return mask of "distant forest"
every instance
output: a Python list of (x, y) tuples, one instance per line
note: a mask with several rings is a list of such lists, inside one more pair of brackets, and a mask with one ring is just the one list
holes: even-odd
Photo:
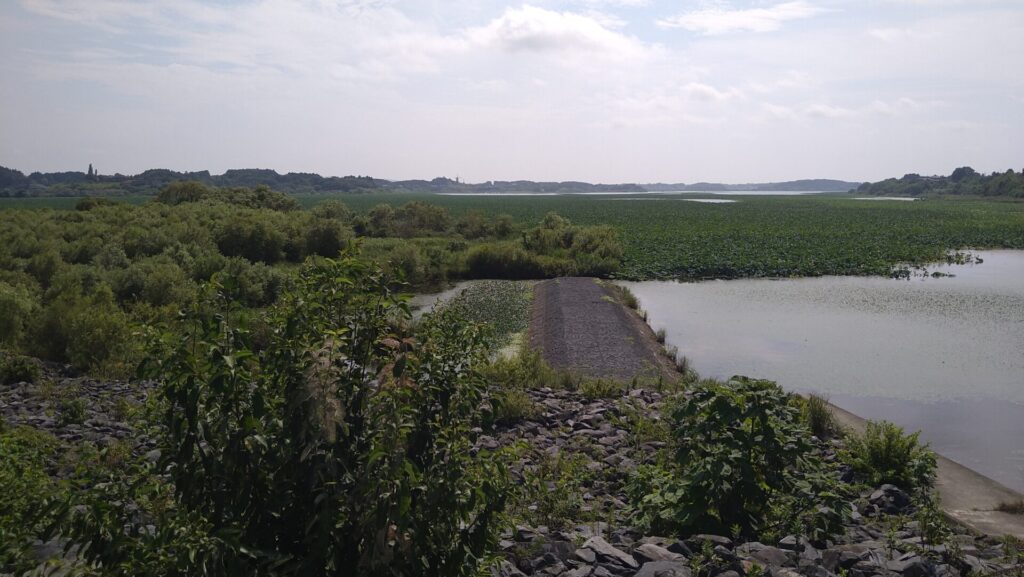
[(984, 175), (969, 167), (959, 167), (949, 176), (923, 176), (916, 174), (908, 174), (899, 179), (893, 178), (874, 183), (865, 183), (856, 189), (856, 193), (880, 196), (907, 196), (914, 197), (940, 195), (964, 195), (998, 197), (1024, 198), (1024, 169), (1019, 174), (1011, 169), (1004, 172), (994, 172), (990, 175)]
[(0, 166), (0, 197), (154, 196), (170, 183), (178, 181), (196, 181), (208, 186), (223, 187), (247, 187), (266, 186), (278, 191), (293, 194), (326, 194), (349, 193), (354, 194), (389, 191), (400, 192), (466, 193), (508, 193), (523, 192), (568, 193), (671, 191), (808, 191), (845, 192), (857, 187), (861, 183), (821, 179), (749, 184), (696, 183), (616, 184), (595, 184), (577, 181), (543, 182), (526, 180), (473, 183), (442, 177), (426, 180), (393, 181), (362, 176), (326, 177), (310, 173), (280, 173), (267, 169), (231, 169), (220, 175), (211, 175), (209, 171), (179, 172), (166, 169), (151, 169), (136, 175), (102, 175), (90, 165), (86, 172), (24, 173), (17, 170)]
[(195, 181), (210, 186), (227, 188), (264, 186), (289, 194), (355, 194), (381, 192), (490, 193), (496, 194), (522, 192), (563, 193), (699, 191), (706, 192), (804, 191), (829, 192), (850, 192), (879, 196), (911, 196), (958, 195), (1024, 198), (1024, 171), (1018, 173), (1011, 170), (984, 175), (969, 167), (956, 168), (950, 176), (925, 176), (911, 174), (874, 183), (863, 183), (826, 179), (813, 179), (768, 183), (730, 184), (714, 183), (595, 184), (575, 181), (543, 182), (526, 180), (473, 183), (442, 177), (426, 180), (393, 181), (363, 176), (325, 177), (311, 173), (281, 173), (268, 169), (237, 169), (213, 176), (208, 171), (178, 172), (166, 169), (151, 169), (136, 175), (101, 175), (90, 165), (87, 172), (32, 173), (27, 176), (20, 171), (0, 166), (0, 197), (154, 196), (172, 182)]

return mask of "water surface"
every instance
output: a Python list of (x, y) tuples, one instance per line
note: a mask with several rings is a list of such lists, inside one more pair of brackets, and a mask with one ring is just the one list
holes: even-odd
[(828, 277), (807, 279), (714, 281), (694, 283), (659, 281), (626, 283), (640, 300), (655, 329), (666, 328), (668, 342), (679, 347), (702, 375), (725, 378), (738, 374), (775, 380), (788, 389), (823, 393), (839, 405), (869, 419), (887, 419), (921, 433), (940, 452), (1011, 487), (1024, 492), (1024, 251), (982, 252), (983, 264), (935, 267), (929, 270), (957, 275), (943, 278), (920, 277), (904, 280), (870, 277)]

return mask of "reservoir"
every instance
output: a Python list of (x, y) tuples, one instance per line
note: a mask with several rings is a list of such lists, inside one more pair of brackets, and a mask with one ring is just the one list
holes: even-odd
[[(756, 279), (685, 283), (658, 281), (623, 283), (636, 294), (654, 329), (666, 329), (667, 343), (678, 347), (702, 376), (725, 378), (735, 375), (772, 379), (788, 390), (817, 393), (864, 418), (890, 420), (911, 431), (919, 430), (937, 452), (1019, 491), (1024, 491), (1024, 251), (988, 251), (974, 254), (984, 262), (970, 265), (937, 265), (907, 280), (872, 277), (828, 277), (778, 280)], [(933, 272), (954, 276), (932, 277)]]

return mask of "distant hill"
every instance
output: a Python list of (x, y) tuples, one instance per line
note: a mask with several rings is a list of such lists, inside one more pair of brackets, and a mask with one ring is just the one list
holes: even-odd
[(928, 195), (964, 195), (1024, 198), (1024, 170), (1018, 174), (1011, 169), (1003, 173), (994, 172), (990, 175), (984, 175), (969, 167), (961, 167), (953, 171), (950, 176), (923, 176), (916, 174), (908, 174), (899, 179), (893, 178), (874, 183), (865, 183), (856, 189), (857, 194), (880, 196), (903, 196), (918, 197)]
[(846, 192), (858, 187), (862, 183), (828, 179), (805, 179), (792, 181), (764, 183), (732, 184), (711, 183), (703, 182), (688, 184), (681, 183), (669, 184), (659, 183), (642, 185), (645, 190), (662, 192), (667, 191), (692, 191), (725, 192), (789, 191), (802, 192)]
[(178, 172), (165, 169), (151, 169), (136, 175), (99, 175), (90, 166), (88, 172), (31, 173), (27, 176), (20, 171), (0, 166), (0, 197), (29, 196), (95, 196), (154, 195), (173, 181), (198, 181), (208, 185), (220, 187), (250, 187), (265, 185), (282, 192), (291, 193), (358, 193), (379, 191), (382, 181), (363, 176), (328, 177), (307, 173), (294, 173), (280, 174), (273, 170), (261, 169), (245, 169), (229, 170), (221, 175), (211, 175), (208, 171), (190, 172)]
[(155, 195), (171, 182), (190, 180), (217, 187), (252, 187), (263, 185), (282, 192), (294, 194), (364, 193), (388, 191), (401, 192), (458, 193), (514, 193), (521, 192), (566, 193), (671, 191), (846, 191), (859, 187), (860, 183), (821, 179), (755, 184), (685, 183), (663, 184), (598, 184), (576, 181), (489, 181), (481, 183), (469, 183), (444, 177), (427, 180), (410, 180), (392, 181), (363, 176), (326, 177), (310, 173), (281, 173), (268, 169), (232, 169), (221, 175), (211, 175), (209, 171), (179, 172), (166, 169), (150, 169), (136, 175), (101, 175), (90, 166), (87, 172), (32, 173), (27, 176), (20, 171), (0, 166), (0, 197), (32, 196), (134, 196)]

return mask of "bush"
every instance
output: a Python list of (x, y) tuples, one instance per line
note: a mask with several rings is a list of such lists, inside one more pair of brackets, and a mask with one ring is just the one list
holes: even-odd
[(353, 231), (336, 220), (316, 218), (308, 225), (305, 234), (305, 255), (315, 255), (332, 258), (337, 257), (347, 243), (353, 236)]
[[(273, 343), (259, 356), (252, 351), (249, 332), (228, 322), (236, 316), (221, 297), (192, 313), (186, 334), (155, 339), (145, 373), (161, 379), (160, 397), (164, 412), (158, 472), (172, 484), (171, 490), (149, 488), (153, 483), (100, 484), (83, 503), (68, 503), (62, 510), (62, 533), (83, 546), (80, 555), (101, 572), (147, 575), (328, 575), (343, 572), (364, 575), (476, 575), (486, 553), (496, 544), (498, 520), (508, 489), (508, 473), (496, 453), (472, 452), (474, 429), (482, 423), (485, 385), (474, 368), (485, 359), (480, 334), (450, 314), (426, 316), (415, 338), (391, 333), (391, 322), (404, 308), (386, 276), (361, 261), (348, 258), (313, 261), (304, 268), (295, 286), (275, 308), (264, 315)], [(148, 532), (138, 525), (139, 519), (156, 527)], [(126, 503), (150, 506), (139, 513)]]
[(29, 290), (19, 286), (13, 286), (5, 282), (0, 281), (0, 345), (15, 347), (21, 343), (24, 339), (31, 321), (39, 307)]
[(852, 435), (848, 437), (844, 460), (850, 464), (855, 472), (869, 483), (875, 486), (888, 483), (898, 486), (905, 490), (928, 489), (933, 485), (937, 465), (936, 456), (926, 445), (922, 445), (919, 441), (920, 431), (907, 435), (901, 427), (886, 421), (877, 422), (869, 421), (863, 435)]
[(64, 397), (59, 400), (57, 411), (57, 422), (58, 426), (63, 426), (80, 424), (85, 421), (86, 413), (86, 408), (84, 400), (80, 398), (74, 398)]
[[(525, 347), (518, 355), (510, 358), (500, 358), (493, 361), (483, 368), (482, 372), (485, 380), (494, 387), (499, 389), (527, 388), (531, 389), (545, 387), (559, 388), (563, 380), (560, 373), (551, 368), (543, 359), (539, 351)], [(564, 386), (560, 388), (574, 388)]]
[(488, 243), (475, 246), (469, 250), (466, 256), (467, 273), (470, 278), (506, 279), (536, 279), (548, 276), (546, 268), (541, 259), (514, 244), (506, 243)]
[(840, 431), (840, 427), (836, 417), (826, 399), (812, 394), (801, 404), (801, 409), (800, 413), (808, 427), (817, 439), (825, 439), (835, 436)]
[(545, 526), (556, 530), (564, 528), (571, 522), (579, 519), (584, 505), (583, 488), (590, 475), (585, 466), (585, 458), (581, 455), (570, 456), (560, 452), (554, 455), (545, 452), (535, 455), (531, 465), (524, 468), (522, 484), (515, 508), (518, 515), (534, 526)]
[(52, 437), (29, 428), (14, 428), (0, 432), (0, 485), (3, 489), (0, 493), (0, 573), (22, 575), (28, 573), (29, 569), (37, 564), (31, 551), (31, 544), (39, 529), (40, 511), (44, 510), (46, 499), (53, 493), (53, 485), (45, 471), (47, 457), (54, 451), (56, 443)]
[(23, 382), (29, 383), (33, 383), (38, 379), (40, 372), (38, 365), (32, 360), (26, 357), (8, 355), (0, 358), (0, 383), (6, 385), (10, 385)]
[(507, 425), (516, 423), (536, 416), (537, 408), (528, 393), (520, 389), (509, 389), (499, 393), (493, 401), (494, 409), (494, 423)]
[(727, 383), (702, 382), (688, 395), (679, 397), (670, 412), (669, 423), (673, 433), (674, 460), (664, 466), (642, 466), (629, 487), (636, 522), (659, 534), (671, 532), (681, 535), (697, 533), (738, 534), (748, 538), (796, 531), (817, 540), (839, 531), (850, 506), (840, 491), (840, 482), (823, 463), (807, 431), (799, 421), (797, 411), (788, 404), (788, 396), (774, 382), (735, 377)]

